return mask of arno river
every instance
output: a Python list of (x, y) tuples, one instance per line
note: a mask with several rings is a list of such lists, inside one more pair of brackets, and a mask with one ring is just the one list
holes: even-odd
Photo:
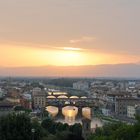
[[(91, 113), (91, 108), (87, 107), (82, 108), (80, 111), (76, 106), (72, 106), (67, 102), (66, 101), (66, 106), (62, 108), (61, 113), (60, 110), (59, 111), (58, 107), (54, 106), (47, 106), (46, 109), (49, 113), (57, 122), (68, 123), (68, 124), (81, 123), (82, 117), (87, 118), (92, 120), (91, 123), (91, 127), (94, 128), (98, 126), (98, 127), (102, 126), (103, 123), (102, 122), (100, 119), (94, 117), (94, 112)], [(51, 98), (68, 98), (68, 94), (66, 92), (54, 91), (52, 92), (54, 93), (50, 92), (48, 93), (48, 97)], [(70, 97), (73, 98), (78, 98), (80, 97), (74, 96)], [(83, 98), (85, 98), (84, 96)]]

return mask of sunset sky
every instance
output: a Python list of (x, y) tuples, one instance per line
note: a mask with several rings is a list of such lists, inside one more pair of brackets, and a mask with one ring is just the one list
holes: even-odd
[(107, 64), (130, 63), (140, 63), (140, 0), (0, 0), (0, 66), (3, 67), (35, 66), (54, 65), (63, 66), (72, 65), (92, 65)]

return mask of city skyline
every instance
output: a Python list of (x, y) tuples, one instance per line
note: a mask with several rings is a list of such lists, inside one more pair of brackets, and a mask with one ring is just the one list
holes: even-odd
[(102, 140), (140, 140), (140, 15), (140, 0), (0, 0), (0, 140)]

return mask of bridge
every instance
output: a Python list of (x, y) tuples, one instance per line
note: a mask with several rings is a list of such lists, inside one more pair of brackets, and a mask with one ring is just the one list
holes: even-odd
[(100, 103), (99, 99), (95, 98), (46, 98), (46, 105), (48, 106), (52, 105), (51, 106), (63, 107), (69, 105), (73, 105), (79, 107), (92, 107), (90, 108), (94, 107), (98, 107), (100, 104)]

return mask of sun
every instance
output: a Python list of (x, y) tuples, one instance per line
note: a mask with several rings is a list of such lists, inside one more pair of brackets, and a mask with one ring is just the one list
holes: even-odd
[(76, 51), (75, 50), (71, 48), (69, 48), (56, 52), (56, 56), (55, 54), (54, 59), (58, 62), (59, 62), (60, 65), (77, 65), (77, 63), (81, 63), (81, 59), (82, 59), (80, 52)]
[(80, 48), (66, 47), (62, 48), (65, 50), (74, 51), (82, 51), (82, 49)]
[(64, 47), (60, 49), (54, 49), (46, 51), (44, 51), (39, 54), (41, 54), (40, 56), (41, 58), (44, 62), (47, 61), (45, 62), (49, 61), (49, 64), (52, 65), (52, 64), (55, 65), (62, 66), (66, 66), (81, 65), (83, 63), (83, 59), (82, 52), (80, 49), (80, 48)]

